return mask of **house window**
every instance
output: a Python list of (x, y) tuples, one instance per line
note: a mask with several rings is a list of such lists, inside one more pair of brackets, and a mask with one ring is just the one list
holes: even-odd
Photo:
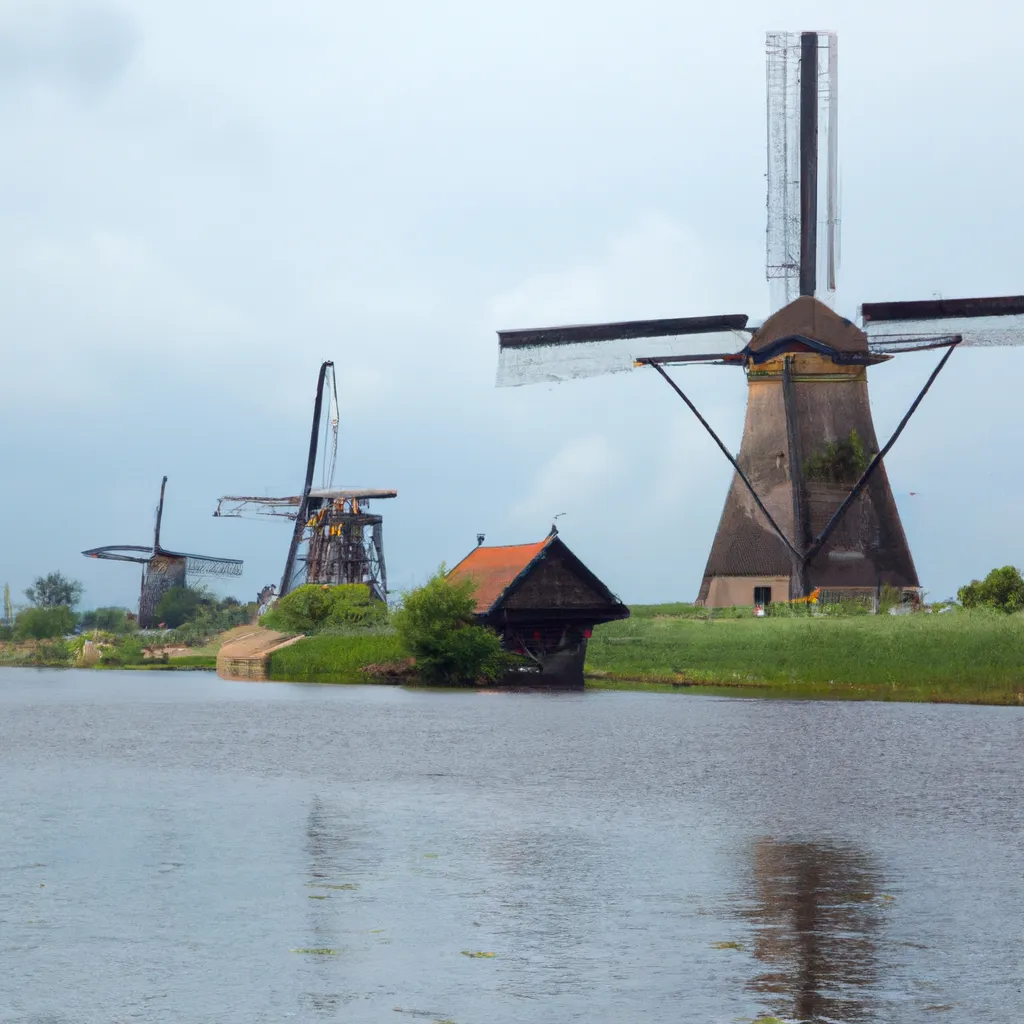
[(754, 605), (764, 607), (771, 603), (771, 586), (754, 587)]

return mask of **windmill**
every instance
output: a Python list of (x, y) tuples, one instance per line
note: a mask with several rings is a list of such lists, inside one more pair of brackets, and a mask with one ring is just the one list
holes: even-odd
[(185, 586), (189, 579), (204, 577), (233, 577), (242, 575), (243, 561), (171, 551), (161, 546), (160, 535), (167, 477), (163, 476), (158, 503), (153, 543), (151, 547), (135, 545), (116, 545), (94, 548), (82, 552), (85, 557), (138, 563), (143, 566), (138, 618), (141, 627), (156, 626), (155, 609), (164, 592), (176, 586)]
[[(341, 489), (332, 487), (336, 465), (340, 416), (334, 362), (324, 361), (319, 370), (304, 486), (301, 495), (278, 497), (228, 496), (220, 497), (214, 515), (220, 517), (276, 516), (292, 520), (294, 525), (278, 596), (282, 596), (300, 582), (333, 585), (355, 583), (367, 585), (374, 599), (387, 601), (387, 586), (382, 535), (382, 517), (369, 511), (370, 501), (397, 497), (397, 491), (382, 489)], [(321, 487), (313, 487), (320, 444), (320, 431), (328, 379), (330, 384), (326, 399), (330, 403), (325, 425)], [(271, 588), (263, 588), (261, 603), (267, 599)]]
[[(883, 462), (956, 347), (1024, 343), (1024, 296), (870, 303), (860, 306), (860, 327), (833, 311), (838, 263), (837, 38), (832, 32), (772, 32), (767, 35), (768, 161), (767, 279), (774, 313), (755, 329), (743, 313), (499, 332), (498, 386), (562, 380), (643, 367), (656, 371), (695, 415), (735, 470), (697, 599), (711, 606), (768, 603), (775, 596), (804, 597), (817, 588), (840, 596), (873, 593), (885, 584), (910, 597), (920, 593), (919, 582)], [(667, 369), (694, 363), (743, 367), (749, 397), (740, 452), (734, 457)], [(945, 350), (891, 437), (879, 447), (872, 421), (866, 370), (899, 354), (933, 349)]]

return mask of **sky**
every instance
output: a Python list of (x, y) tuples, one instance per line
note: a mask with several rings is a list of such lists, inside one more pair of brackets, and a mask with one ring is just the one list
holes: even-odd
[[(842, 247), (838, 310), (851, 318), (862, 301), (1022, 293), (1023, 137), (1016, 131), (1024, 78), (1017, 52), (1024, 16), (1003, 0), (953, 6), (945, 0), (688, 4), (634, 0), (356, 2), (0, 0), (0, 329), (2, 333), (0, 575), (17, 599), (35, 576), (57, 569), (85, 583), (84, 607), (137, 602), (137, 568), (81, 558), (85, 547), (149, 543), (161, 476), (169, 476), (163, 539), (168, 548), (245, 559), (244, 577), (214, 587), (247, 600), (282, 574), (289, 524), (212, 518), (220, 494), (296, 494), (301, 488), (317, 369), (324, 358), (336, 362), (342, 410), (338, 484), (398, 489), (398, 499), (381, 504), (390, 587), (401, 591), (462, 558), (482, 531), (490, 544), (539, 540), (557, 515), (562, 538), (627, 603), (694, 599), (732, 471), (688, 411), (652, 372), (496, 390), (497, 329), (739, 311), (765, 317), (765, 30), (838, 30)], [(924, 589), (937, 600), (997, 565), (1023, 565), (1020, 392), (1024, 349), (957, 351), (886, 462)], [(739, 444), (746, 398), (742, 371), (711, 366), (678, 371), (691, 395), (734, 451)], [(939, 354), (906, 355), (870, 372), (878, 436), (893, 430)]]

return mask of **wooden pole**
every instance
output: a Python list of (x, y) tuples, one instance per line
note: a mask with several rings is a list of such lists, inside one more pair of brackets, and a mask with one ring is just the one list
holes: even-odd
[(287, 558), (279, 596), (285, 596), (289, 591), (298, 549), (306, 523), (306, 517), (308, 513), (309, 495), (312, 485), (317, 453), (322, 401), (326, 369), (333, 366), (333, 362), (325, 361), (319, 371), (307, 464), (306, 477)]
[(800, 294), (814, 296), (816, 289), (818, 169), (818, 33), (805, 31), (801, 36), (800, 87), (800, 260), (799, 286)]

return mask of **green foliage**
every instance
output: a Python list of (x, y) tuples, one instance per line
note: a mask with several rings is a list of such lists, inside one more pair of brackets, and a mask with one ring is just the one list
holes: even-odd
[(307, 637), (271, 653), (269, 663), (269, 679), (295, 682), (364, 683), (371, 680), (365, 670), (370, 667), (399, 663), (406, 656), (401, 641), (394, 631), (364, 630), (344, 636), (323, 633)]
[(116, 635), (133, 632), (138, 628), (136, 620), (128, 610), (120, 607), (102, 607), (82, 613), (80, 624), (84, 630), (100, 630)]
[(475, 623), (474, 582), (470, 579), (454, 581), (447, 578), (443, 564), (425, 585), (404, 595), (402, 607), (394, 614), (393, 621), (405, 650), (415, 659), (418, 672), (423, 682), (447, 685), (470, 684), (483, 680), (492, 681), (500, 677), (514, 661), (502, 647), (500, 638), (494, 631)]
[(41, 641), (36, 647), (33, 653), (32, 659), (34, 663), (47, 666), (63, 666), (71, 664), (74, 656), (72, 648), (65, 641), (58, 639)]
[(51, 572), (47, 576), (36, 578), (33, 585), (25, 590), (25, 595), (32, 604), (38, 607), (49, 608), (64, 606), (73, 608), (81, 598), (83, 587), (79, 581), (69, 579), (59, 572)]
[(888, 583), (884, 583), (881, 588), (879, 595), (879, 612), (888, 612), (891, 608), (899, 606), (903, 603), (902, 593), (900, 589)]
[(387, 620), (387, 608), (382, 602), (372, 600), (369, 588), (362, 584), (349, 584), (334, 586), (307, 584), (297, 588), (278, 600), (275, 606), (261, 618), (260, 625), (283, 632), (312, 634), (336, 627), (366, 628), (380, 625)]
[(141, 639), (133, 635), (123, 635), (115, 641), (113, 646), (103, 648), (100, 659), (102, 665), (112, 667), (142, 664), (145, 659), (144, 654), (144, 646)]
[(854, 484), (867, 467), (868, 461), (863, 445), (856, 431), (852, 430), (847, 438), (834, 441), (827, 441), (819, 448), (805, 459), (803, 466), (804, 475), (807, 480), (836, 484)]
[(237, 599), (230, 597), (219, 600), (202, 587), (172, 587), (162, 596), (155, 609), (156, 620), (174, 631), (168, 642), (190, 646), (202, 645), (218, 633), (252, 621), (255, 611), (255, 604), (241, 604)]
[(12, 624), (14, 616), (10, 592), (10, 587), (9, 583), (4, 583), (2, 622), (8, 626)]
[(196, 587), (176, 586), (169, 589), (163, 594), (155, 606), (154, 613), (156, 620), (172, 630), (196, 618), (202, 608), (208, 606), (212, 600), (204, 591)]
[(1024, 610), (1024, 579), (1018, 569), (1011, 565), (991, 570), (983, 581), (975, 580), (958, 590), (958, 599), (965, 608), (975, 608), (986, 607), (1010, 613)]
[(78, 618), (71, 608), (66, 606), (25, 608), (16, 615), (13, 634), (15, 640), (37, 639), (41, 640), (64, 636), (74, 630)]
[(978, 701), (986, 703), (1024, 703), (1024, 614), (1010, 616), (983, 610), (944, 614), (768, 617), (704, 622), (682, 617), (647, 618), (634, 605), (632, 618), (597, 627), (587, 649), (588, 686), (599, 676), (603, 685), (615, 685), (614, 680), (635, 680), (671, 688), (678, 685), (749, 686), (756, 695), (842, 695), (875, 699)]

